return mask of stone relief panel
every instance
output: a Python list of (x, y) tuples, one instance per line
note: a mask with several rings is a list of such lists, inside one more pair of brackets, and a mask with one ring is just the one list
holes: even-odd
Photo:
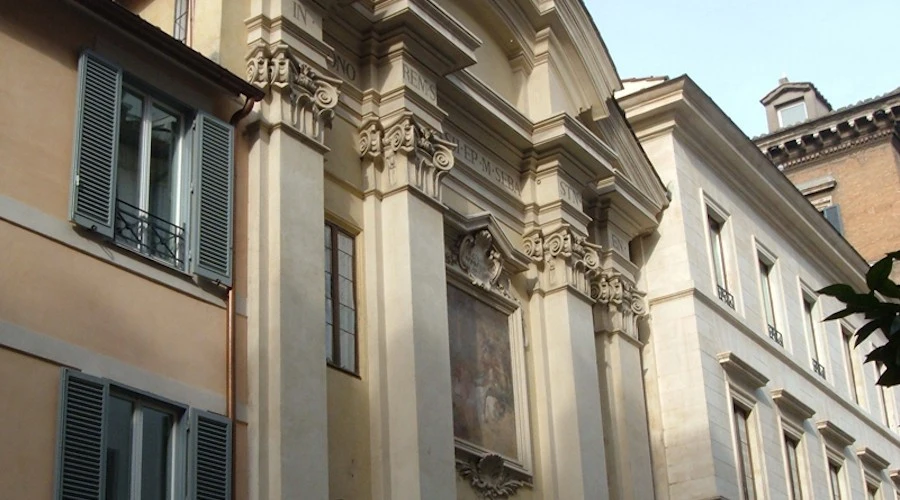
[(457, 146), (446, 139), (437, 131), (417, 121), (411, 113), (405, 113), (399, 119), (387, 124), (374, 120), (364, 124), (360, 134), (359, 143), (360, 155), (362, 159), (377, 167), (379, 163), (381, 168), (366, 175), (369, 189), (380, 189), (383, 193), (404, 185), (412, 186), (434, 199), (440, 200), (441, 179), (452, 169), (454, 162), (453, 150)]
[(457, 452), (457, 471), (480, 497), (488, 499), (506, 499), (522, 486), (531, 484), (530, 466), (531, 450), (524, 354), (523, 318), (519, 302), (511, 291), (510, 281), (502, 253), (496, 245), (491, 231), (483, 228), (464, 233), (448, 241), (446, 250), (448, 310), (453, 418)]
[(247, 80), (265, 90), (274, 89), (280, 92), (286, 92), (290, 107), (289, 117), (291, 124), (303, 133), (321, 143), (324, 138), (324, 129), (330, 127), (334, 116), (334, 109), (338, 102), (341, 81), (318, 73), (295, 56), (288, 45), (282, 43), (272, 46), (260, 42), (253, 48), (247, 60)]

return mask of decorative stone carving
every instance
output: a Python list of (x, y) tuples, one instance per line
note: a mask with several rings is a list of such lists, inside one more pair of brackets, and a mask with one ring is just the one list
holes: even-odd
[(516, 494), (519, 488), (525, 485), (524, 481), (514, 479), (504, 465), (504, 460), (501, 456), (494, 454), (488, 454), (480, 458), (473, 457), (472, 461), (458, 458), (456, 464), (458, 474), (463, 478), (468, 480), (472, 488), (480, 498), (491, 500), (496, 499), (506, 499)]
[(290, 103), (290, 119), (292, 124), (305, 134), (322, 143), (325, 128), (330, 128), (334, 113), (334, 109), (338, 103), (340, 80), (317, 73), (308, 65), (298, 60), (288, 45), (280, 43), (274, 46), (259, 44), (253, 49), (248, 57), (247, 77), (250, 82), (265, 90), (271, 88), (288, 92), (287, 96)]
[(595, 300), (600, 322), (599, 327), (607, 331), (621, 331), (634, 338), (639, 338), (637, 329), (639, 322), (647, 318), (648, 312), (644, 298), (645, 293), (639, 290), (627, 279), (620, 273), (614, 270), (604, 270), (598, 274), (591, 283), (590, 292), (591, 298)]
[(417, 188), (432, 198), (440, 200), (441, 180), (452, 168), (454, 164), (453, 151), (457, 146), (442, 137), (440, 133), (423, 124), (419, 123), (411, 113), (405, 113), (397, 120), (390, 124), (374, 121), (365, 124), (360, 132), (359, 143), (361, 158), (371, 160), (375, 163), (381, 161), (381, 174), (386, 173), (386, 177), (380, 182), (374, 178), (368, 180), (383, 191), (408, 184)]
[(481, 229), (460, 237), (456, 246), (447, 248), (445, 253), (447, 265), (457, 269), (468, 277), (472, 284), (491, 292), (499, 294), (511, 300), (515, 300), (510, 292), (509, 279), (503, 274), (503, 262), (500, 251), (493, 245), (493, 237), (488, 229)]
[(550, 274), (550, 287), (559, 284), (563, 280), (569, 285), (586, 295), (590, 296), (590, 283), (600, 270), (600, 261), (599, 252), (602, 248), (598, 245), (587, 242), (587, 238), (572, 231), (566, 224), (551, 233), (545, 234), (538, 232), (524, 237), (523, 251)]

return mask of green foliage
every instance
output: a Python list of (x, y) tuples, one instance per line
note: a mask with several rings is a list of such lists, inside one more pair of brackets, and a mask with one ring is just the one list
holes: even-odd
[(867, 293), (858, 293), (852, 286), (845, 284), (834, 284), (821, 289), (818, 293), (833, 297), (845, 304), (845, 308), (828, 316), (825, 321), (842, 318), (854, 314), (862, 314), (868, 321), (855, 332), (857, 346), (877, 330), (881, 330), (888, 339), (887, 343), (876, 348), (866, 358), (866, 362), (875, 362), (886, 367), (876, 384), (884, 386), (892, 386), (900, 384), (900, 334), (900, 303), (893, 299), (900, 299), (900, 287), (889, 278), (895, 260), (900, 260), (900, 250), (889, 254), (871, 266), (866, 275), (866, 283), (869, 289)]

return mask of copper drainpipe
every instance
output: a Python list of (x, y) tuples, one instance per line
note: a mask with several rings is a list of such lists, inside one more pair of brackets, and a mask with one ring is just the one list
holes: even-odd
[[(227, 290), (226, 319), (226, 416), (231, 423), (232, 430), (231, 445), (231, 464), (230, 477), (232, 478), (231, 499), (236, 497), (234, 483), (236, 468), (236, 455), (237, 451), (235, 446), (236, 422), (236, 372), (235, 367), (236, 363), (235, 348), (235, 294), (236, 284), (233, 276), (231, 285)], [(244, 106), (233, 114), (229, 122), (234, 127), (252, 111), (254, 104), (258, 101), (246, 96)]]

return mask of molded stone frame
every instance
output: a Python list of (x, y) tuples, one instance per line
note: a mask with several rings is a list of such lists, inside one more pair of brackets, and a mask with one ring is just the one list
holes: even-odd
[[(846, 467), (844, 450), (855, 442), (855, 438), (851, 436), (842, 429), (829, 420), (820, 420), (815, 424), (821, 435), (824, 449), (826, 477), (830, 477), (830, 468), (833, 463), (840, 468), (839, 476), (840, 498), (850, 498), (850, 492)], [(829, 492), (831, 487), (829, 478)]]
[(877, 491), (876, 498), (880, 500), (885, 498), (883, 483), (883, 472), (889, 468), (890, 464), (886, 459), (876, 453), (868, 447), (860, 447), (855, 451), (861, 465), (864, 492), (873, 489)]
[(447, 283), (508, 316), (510, 350), (516, 418), (517, 456), (510, 458), (455, 436), (457, 471), (484, 498), (506, 498), (514, 494), (521, 486), (531, 486), (533, 482), (532, 450), (525, 353), (527, 342), (524, 330), (524, 316), (519, 296), (512, 287), (510, 277), (527, 270), (527, 257), (512, 245), (492, 216), (486, 213), (466, 217), (451, 212), (447, 214), (445, 232)]
[(740, 292), (741, 288), (738, 274), (732, 258), (734, 253), (732, 220), (728, 211), (701, 189), (699, 194), (703, 204), (703, 215), (702, 224), (706, 251), (709, 263), (710, 279), (714, 297), (717, 303), (727, 304), (722, 298), (718, 298), (718, 296), (714, 256), (708, 253), (711, 246), (711, 235), (708, 227), (708, 220), (712, 219), (720, 225), (720, 233), (722, 258), (726, 284), (724, 291), (731, 295), (731, 303), (724, 308), (734, 313), (740, 312)]
[[(768, 249), (755, 235), (753, 241), (757, 259), (756, 266), (762, 263), (769, 267), (769, 281), (772, 307), (773, 311), (774, 326), (777, 332), (781, 336), (782, 342), (779, 347), (788, 351), (792, 348), (785, 318), (785, 312), (783, 300), (784, 295), (781, 278), (779, 260), (774, 252)], [(765, 306), (762, 302), (764, 299), (761, 278), (757, 277), (758, 296), (760, 301), (760, 309), (759, 313), (763, 322), (762, 334), (770, 338), (769, 326), (765, 314)], [(773, 339), (773, 343), (777, 343), (777, 340)], [(756, 276), (760, 276), (759, 270)]]
[(799, 477), (801, 488), (805, 495), (811, 495), (812, 490), (810, 464), (808, 457), (808, 448), (805, 429), (805, 423), (814, 416), (815, 411), (801, 401), (795, 396), (783, 388), (771, 390), (771, 396), (778, 409), (784, 462), (784, 472), (786, 480), (790, 477), (788, 468), (787, 455), (783, 436), (787, 436), (797, 441), (797, 457)]
[[(748, 428), (753, 466), (753, 475), (754, 487), (757, 492), (763, 492), (768, 491), (763, 449), (761, 439), (760, 421), (756, 408), (758, 400), (755, 393), (759, 389), (764, 387), (768, 382), (768, 378), (745, 361), (732, 352), (728, 351), (720, 353), (717, 357), (718, 361), (725, 371), (728, 390), (728, 410), (732, 439), (736, 436), (737, 431), (734, 427), (734, 419), (732, 418), (733, 406), (740, 406), (749, 414)], [(735, 468), (736, 474), (739, 474), (737, 448), (734, 451)], [(736, 477), (736, 484), (740, 484), (740, 477)]]

